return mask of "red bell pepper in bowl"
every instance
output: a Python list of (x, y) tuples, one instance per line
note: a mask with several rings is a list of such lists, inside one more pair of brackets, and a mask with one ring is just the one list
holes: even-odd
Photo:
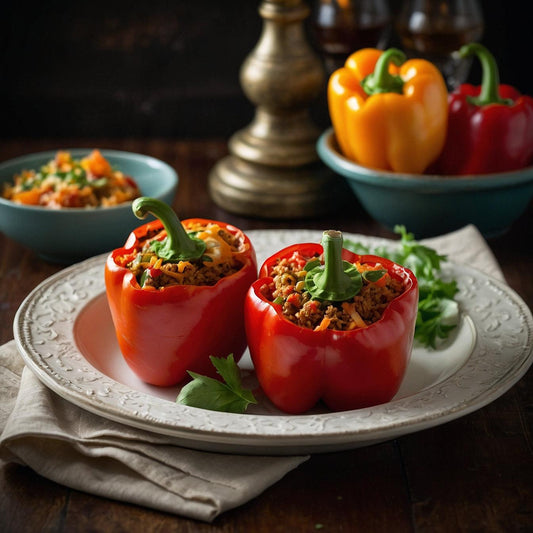
[(203, 219), (189, 219), (181, 222), (169, 206), (155, 199), (143, 197), (133, 201), (133, 211), (139, 218), (143, 218), (150, 212), (159, 219), (143, 225), (132, 232), (123, 247), (112, 251), (106, 260), (105, 273), (106, 293), (120, 349), (128, 365), (141, 380), (154, 385), (169, 386), (179, 383), (187, 377), (187, 371), (217, 377), (209, 356), (227, 357), (231, 352), (237, 362), (246, 348), (243, 312), (244, 298), (251, 283), (258, 278), (255, 252), (249, 239), (241, 230), (222, 222)]
[[(418, 301), (418, 283), (411, 271), (387, 259), (371, 255), (358, 255), (342, 248), (341, 232), (329, 231), (324, 233), (322, 244), (310, 243), (290, 246), (267, 259), (260, 270), (259, 278), (250, 288), (245, 301), (245, 322), (249, 348), (258, 380), (266, 396), (282, 411), (292, 414), (305, 413), (321, 400), (334, 411), (362, 408), (390, 401), (399, 389), (409, 361), (412, 348)], [(357, 312), (357, 306), (363, 292), (384, 293), (376, 288), (386, 283), (400, 287), (399, 294), (385, 304), (380, 318), (364, 320), (364, 301)], [(276, 266), (289, 264), (295, 269), (281, 275), (294, 276), (294, 283), (277, 286), (273, 274)], [(306, 302), (290, 319), (284, 312), (291, 309), (298, 297)], [(318, 308), (327, 310), (323, 318), (319, 313), (317, 326), (311, 323)], [(344, 329), (337, 329), (336, 323), (343, 324)]]
[(482, 82), (480, 86), (463, 84), (449, 95), (449, 107), (447, 136), (443, 150), (434, 165), (429, 169), (430, 173), (449, 175), (471, 175), (501, 172), (521, 169), (533, 164), (533, 97), (521, 94), (516, 88), (499, 82), (499, 72), (494, 56), (480, 43), (472, 43), (462, 47), (458, 52), (461, 57), (477, 56), (482, 65)]

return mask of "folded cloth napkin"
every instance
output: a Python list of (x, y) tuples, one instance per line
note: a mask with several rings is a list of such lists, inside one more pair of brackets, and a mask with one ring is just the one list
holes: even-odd
[[(62, 399), (43, 385), (24, 365), (13, 340), (0, 347), (0, 429), (0, 458), (26, 465), (47, 478), (78, 490), (208, 522), (221, 513), (249, 501), (306, 460), (308, 456), (278, 457), (229, 455), (191, 450), (172, 445), (166, 437), (126, 426), (94, 415)], [(462, 230), (423, 242), (457, 262), (467, 263), (501, 280), (503, 275), (483, 237), (472, 225)]]
[[(3, 459), (27, 465), (44, 477), (75, 489), (205, 521), (211, 521), (220, 513), (252, 499), (304, 461), (307, 457), (277, 457), (228, 455), (190, 450), (169, 444), (167, 438), (107, 420), (74, 406), (43, 386), (28, 368), (23, 367), (19, 393), (2, 435), (0, 452)], [(14, 340), (0, 347), (1, 383), (2, 398), (13, 398), (19, 361), (14, 371), (10, 363), (17, 359)]]
[(441, 254), (448, 256), (448, 259), (456, 263), (465, 264), (479, 270), (492, 277), (501, 281), (506, 281), (499, 265), (490, 248), (477, 228), (471, 224), (459, 230), (442, 236), (421, 240), (420, 242), (436, 250)]

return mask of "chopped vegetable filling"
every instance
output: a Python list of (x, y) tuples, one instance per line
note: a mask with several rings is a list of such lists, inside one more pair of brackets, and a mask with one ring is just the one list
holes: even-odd
[(16, 203), (40, 206), (56, 209), (65, 208), (108, 207), (131, 201), (140, 196), (139, 188), (133, 179), (118, 170), (114, 170), (99, 150), (93, 150), (88, 156), (80, 160), (73, 159), (70, 153), (65, 151), (58, 151), (54, 158), (38, 170), (25, 170), (14, 176), (14, 183), (4, 185), (3, 197)]
[(120, 263), (130, 269), (137, 279), (141, 287), (147, 289), (158, 289), (173, 285), (214, 285), (219, 280), (236, 272), (241, 269), (243, 264), (239, 259), (246, 247), (239, 235), (235, 235), (215, 224), (209, 224), (205, 226), (196, 225), (186, 228), (189, 234), (206, 242), (206, 249), (201, 258), (197, 260), (166, 261), (159, 257), (153, 249), (153, 243), (163, 241), (166, 237), (166, 231), (162, 230), (154, 235), (150, 235), (141, 242), (141, 246), (131, 254), (122, 257)]
[[(401, 281), (390, 276), (386, 270), (379, 264), (374, 265), (357, 263), (355, 268), (362, 274), (363, 284), (361, 290), (352, 298), (343, 302), (324, 301), (313, 299), (305, 287), (304, 280), (308, 272), (303, 268), (312, 258), (305, 258), (296, 252), (290, 259), (280, 259), (269, 274), (273, 279), (273, 283), (262, 286), (262, 291), (266, 298), (275, 303), (282, 305), (283, 315), (292, 322), (300, 326), (316, 330), (331, 329), (343, 331), (366, 327), (380, 319), (385, 309), (391, 301), (403, 292), (404, 288)], [(364, 275), (369, 272), (377, 275)]]

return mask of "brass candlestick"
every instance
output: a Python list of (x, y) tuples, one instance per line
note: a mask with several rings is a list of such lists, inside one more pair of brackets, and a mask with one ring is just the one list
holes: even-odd
[(209, 189), (212, 197), (217, 204), (231, 212), (243, 215), (271, 218), (296, 218), (322, 214), (330, 210), (334, 201), (337, 179), (319, 162), (315, 147), (319, 132), (309, 116), (308, 107), (323, 89), (325, 78), (323, 66), (306, 41), (303, 22), (309, 15), (309, 9), (302, 0), (263, 0), (258, 10), (263, 19), (263, 29), (260, 39), (241, 67), (241, 84), (246, 95), (256, 106), (255, 116), (250, 125), (234, 134), (229, 141), (230, 155), (218, 162), (209, 175)]

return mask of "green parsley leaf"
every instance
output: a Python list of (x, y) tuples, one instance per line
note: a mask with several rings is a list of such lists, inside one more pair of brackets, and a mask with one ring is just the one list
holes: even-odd
[(235, 362), (232, 353), (226, 358), (209, 357), (224, 382), (192, 372), (188, 371), (193, 380), (184, 386), (177, 397), (177, 403), (193, 407), (197, 407), (210, 410), (237, 413), (244, 413), (249, 405), (258, 403), (250, 390), (243, 388), (239, 368)]
[(437, 339), (445, 339), (448, 335), (456, 326), (455, 320), (458, 314), (458, 306), (456, 302), (450, 299), (435, 297), (431, 295), (419, 302), (416, 326), (416, 338), (425, 345), (436, 348)]
[(384, 270), (379, 269), (381, 270), (367, 271), (363, 272), (362, 277), (367, 281), (372, 282), (376, 282), (380, 280), (387, 272), (388, 271)]
[(459, 322), (459, 307), (454, 298), (458, 291), (456, 280), (444, 281), (440, 276), (442, 262), (446, 261), (447, 257), (439, 254), (434, 250), (416, 241), (413, 234), (407, 232), (405, 227), (398, 225), (393, 230), (401, 236), (399, 246), (395, 249), (390, 249), (382, 246), (372, 249), (360, 243), (348, 240), (344, 240), (344, 246), (355, 253), (364, 254), (372, 253), (379, 256), (387, 258), (412, 270), (418, 280), (419, 288), (419, 296), (418, 311), (415, 332), (415, 339), (426, 347), (436, 348), (438, 339), (446, 339)]
[(307, 273), (315, 268), (322, 266), (321, 265), (321, 263), (319, 259), (318, 258), (314, 258), (309, 261), (308, 261), (304, 267), (304, 269)]

